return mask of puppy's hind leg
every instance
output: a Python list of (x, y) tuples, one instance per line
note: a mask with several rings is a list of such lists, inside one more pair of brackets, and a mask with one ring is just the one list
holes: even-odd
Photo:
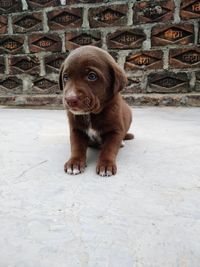
[(124, 139), (125, 140), (130, 140), (134, 139), (134, 135), (130, 133), (127, 133), (121, 143), (121, 146), (119, 147), (124, 147), (125, 145)]
[(126, 133), (126, 134), (123, 140), (130, 140), (134, 139), (134, 135), (131, 133)]

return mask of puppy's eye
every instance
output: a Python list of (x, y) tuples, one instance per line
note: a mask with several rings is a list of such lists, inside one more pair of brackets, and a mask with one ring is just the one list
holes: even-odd
[(63, 77), (63, 81), (66, 82), (69, 80), (69, 76), (66, 74), (64, 74)]
[(94, 72), (90, 72), (87, 77), (88, 80), (91, 81), (96, 81), (97, 79), (98, 78), (96, 73)]

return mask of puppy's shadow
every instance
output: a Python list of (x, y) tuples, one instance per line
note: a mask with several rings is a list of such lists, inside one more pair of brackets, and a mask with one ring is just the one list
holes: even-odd
[(96, 165), (96, 164), (100, 151), (99, 149), (92, 147), (88, 147), (87, 152), (87, 164), (92, 164)]

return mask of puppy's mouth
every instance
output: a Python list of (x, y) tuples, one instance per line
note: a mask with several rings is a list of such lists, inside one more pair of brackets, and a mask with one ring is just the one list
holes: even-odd
[(76, 115), (82, 115), (90, 113), (89, 111), (84, 110), (80, 107), (76, 106), (78, 107), (70, 107), (69, 105), (65, 104), (64, 105), (65, 109)]
[(98, 113), (99, 107), (100, 109), (100, 104), (99, 100), (96, 97), (92, 98), (86, 97), (82, 99), (78, 98), (74, 99), (63, 98), (63, 104), (66, 110), (68, 110), (72, 113), (76, 115), (84, 115), (92, 113)]
[(75, 115), (87, 115), (91, 113), (89, 112), (87, 112), (80, 110), (69, 109), (70, 112)]

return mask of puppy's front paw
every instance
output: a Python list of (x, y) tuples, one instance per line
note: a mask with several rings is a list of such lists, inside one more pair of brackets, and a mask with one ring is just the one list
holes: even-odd
[(99, 160), (99, 162), (97, 164), (96, 170), (97, 174), (98, 174), (103, 177), (108, 177), (112, 175), (115, 175), (117, 171), (117, 167), (114, 161), (110, 160)]
[(65, 163), (64, 168), (64, 170), (67, 174), (76, 175), (81, 173), (84, 172), (86, 165), (86, 164), (85, 160), (77, 158), (71, 158)]

